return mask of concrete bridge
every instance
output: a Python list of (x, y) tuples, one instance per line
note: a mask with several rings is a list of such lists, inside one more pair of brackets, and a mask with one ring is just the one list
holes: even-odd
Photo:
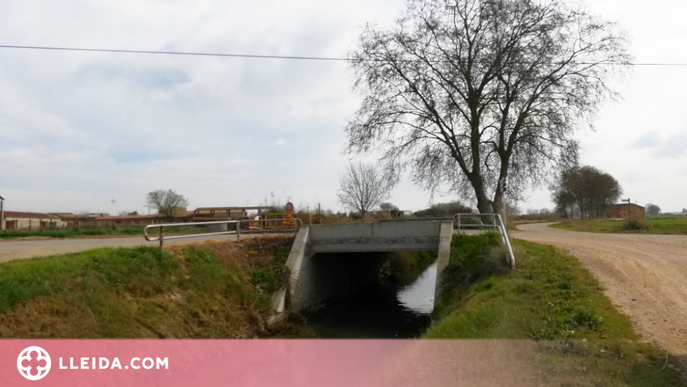
[[(453, 221), (384, 221), (372, 223), (312, 225), (302, 227), (297, 234), (286, 264), (289, 272), (289, 280), (287, 286), (279, 291), (273, 298), (273, 304), (278, 320), (287, 310), (297, 310), (312, 307), (336, 296), (349, 293), (364, 283), (376, 277), (380, 266), (385, 258), (379, 254), (359, 254), (351, 255), (342, 253), (369, 253), (407, 251), (421, 251), (436, 252), (438, 261), (437, 268), (437, 279), (449, 263)], [(434, 290), (436, 295), (440, 287), (439, 280)]]

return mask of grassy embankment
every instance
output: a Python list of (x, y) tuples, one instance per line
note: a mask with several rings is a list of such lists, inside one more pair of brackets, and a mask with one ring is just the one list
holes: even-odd
[(0, 338), (227, 338), (269, 336), (263, 323), (271, 311), (270, 294), (278, 289), (293, 237), (276, 237), (248, 240), (240, 243), (217, 242), (187, 247), (172, 247), (166, 252), (147, 247), (111, 249), (107, 248), (66, 255), (16, 261), (0, 264)]
[(629, 222), (625, 220), (613, 219), (596, 219), (574, 220), (566, 220), (560, 223), (553, 225), (552, 227), (568, 230), (604, 233), (634, 233), (657, 234), (687, 234), (687, 216), (674, 216), (672, 217), (649, 217)]
[(649, 344), (640, 342), (628, 318), (617, 311), (603, 294), (598, 283), (577, 259), (563, 254), (551, 247), (516, 240), (514, 246), (518, 265), (514, 272), (507, 271), (503, 263), (503, 249), (499, 247), (497, 235), (454, 236), (451, 260), (448, 268), (446, 288), (436, 310), (437, 320), (422, 337), (429, 338), (492, 339), (537, 339), (536, 361), (545, 385), (683, 386), (677, 363), (662, 351)]

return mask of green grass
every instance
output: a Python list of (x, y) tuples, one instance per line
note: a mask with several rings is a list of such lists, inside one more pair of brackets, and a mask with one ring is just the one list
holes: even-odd
[(502, 247), (498, 247), (498, 236), (492, 235), (454, 236), (450, 263), (447, 269), (443, 294), (437, 305), (435, 322), (423, 336), (424, 338), (455, 339), (534, 339), (538, 341), (536, 361), (546, 385), (683, 386), (675, 361), (670, 358), (664, 370), (665, 353), (648, 344), (640, 342), (628, 318), (617, 311), (603, 293), (598, 283), (576, 258), (562, 254), (552, 247), (516, 240), (514, 244), (517, 266), (515, 271), (507, 271)]
[(649, 217), (638, 220), (638, 227), (628, 227), (627, 221), (614, 219), (596, 219), (574, 220), (567, 220), (551, 226), (553, 227), (567, 230), (604, 233), (634, 233), (657, 234), (687, 234), (687, 216), (676, 216), (672, 217)]
[(220, 242), (172, 249), (170, 253), (147, 247), (90, 250), (81, 253), (0, 263), (0, 338), (220, 338), (251, 337), (269, 334), (264, 329), (264, 320), (271, 312), (270, 293), (277, 289), (271, 279), (268, 286), (257, 273), (279, 279), (293, 238), (263, 238), (243, 243)]

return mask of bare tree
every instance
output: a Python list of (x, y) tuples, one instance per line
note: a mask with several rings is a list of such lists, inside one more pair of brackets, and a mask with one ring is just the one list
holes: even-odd
[(389, 197), (391, 186), (386, 178), (374, 166), (360, 163), (354, 164), (349, 164), (346, 169), (345, 173), (340, 177), (340, 189), (337, 194), (340, 204), (347, 208), (359, 212), (362, 217), (376, 207)]
[(657, 205), (651, 203), (647, 203), (645, 207), (645, 211), (646, 215), (652, 216), (656, 216), (660, 214), (661, 212), (661, 208)]
[(508, 203), (506, 209), (507, 214), (506, 212), (507, 219), (508, 219), (519, 216), (521, 215), (521, 211), (519, 207), (516, 204), (512, 203)]
[(157, 209), (159, 213), (165, 215), (168, 220), (172, 220), (179, 212), (181, 210), (186, 208), (189, 204), (188, 200), (182, 195), (178, 194), (172, 190), (157, 190), (149, 193), (146, 198), (146, 204), (148, 207)]
[(476, 199), (479, 212), (502, 212), (505, 194), (514, 199), (530, 184), (536, 184), (549, 174), (547, 166), (576, 160), (578, 145), (572, 135), (575, 127), (581, 122), (590, 121), (602, 101), (615, 95), (607, 85), (608, 78), (629, 61), (624, 39), (613, 32), (613, 25), (599, 20), (580, 9), (571, 9), (558, 0), (542, 2), (529, 0), (409, 0), (407, 12), (399, 20), (396, 29), (382, 30), (369, 25), (360, 37), (359, 47), (351, 54), (352, 66), (356, 73), (356, 88), (365, 96), (354, 120), (347, 127), (349, 152), (357, 153), (379, 148), (384, 150), (382, 159), (386, 172), (398, 179), (402, 170), (409, 167), (414, 170), (414, 181), (432, 192), (447, 185), (459, 195)]

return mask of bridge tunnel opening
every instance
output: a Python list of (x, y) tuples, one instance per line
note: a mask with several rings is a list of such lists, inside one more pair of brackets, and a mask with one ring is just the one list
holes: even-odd
[(436, 252), (350, 252), (346, 253), (318, 253), (310, 257), (307, 273), (301, 272), (301, 281), (307, 285), (303, 290), (308, 292), (308, 308), (302, 309), (304, 327), (302, 336), (313, 336), (327, 338), (391, 338), (414, 337), (422, 333), (430, 324), (430, 314), (433, 310), (437, 269)]

